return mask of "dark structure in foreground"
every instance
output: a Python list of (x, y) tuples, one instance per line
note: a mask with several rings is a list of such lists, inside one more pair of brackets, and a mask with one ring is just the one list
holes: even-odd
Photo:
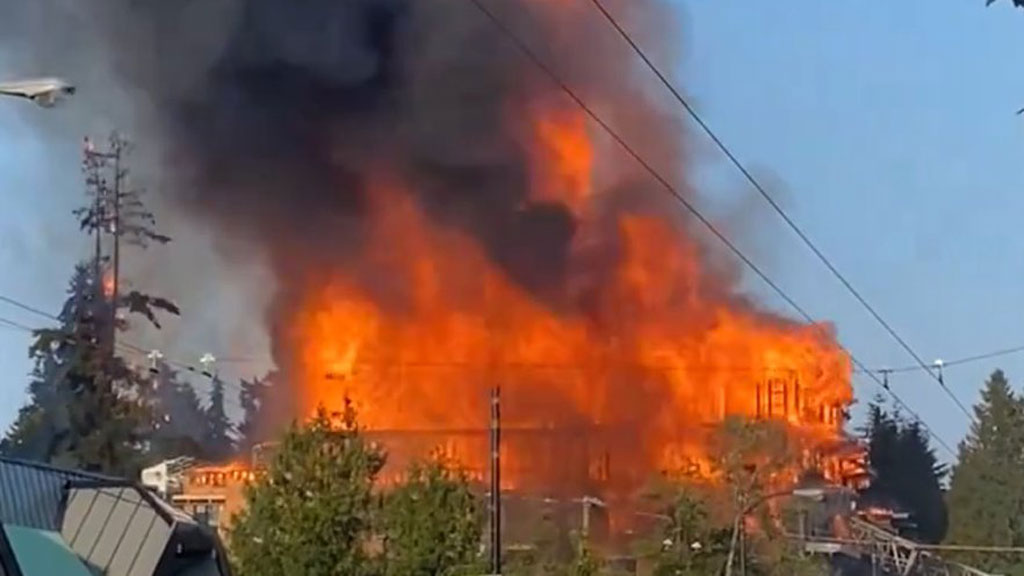
[[(126, 480), (61, 469), (37, 463), (0, 458), (0, 522), (6, 527), (33, 530), (68, 548), (91, 572), (114, 576), (231, 576), (221, 544), (215, 533), (182, 512), (175, 509), (136, 483)], [(8, 561), (19, 556), (18, 549), (8, 550)]]

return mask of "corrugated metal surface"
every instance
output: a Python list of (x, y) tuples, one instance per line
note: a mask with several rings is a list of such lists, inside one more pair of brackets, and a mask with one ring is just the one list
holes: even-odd
[(16, 525), (52, 531), (59, 531), (61, 527), (60, 508), (66, 482), (77, 480), (112, 480), (107, 477), (52, 467), (44, 464), (5, 458), (0, 458), (0, 523)]
[(148, 576), (154, 574), (177, 525), (161, 516), (134, 486), (109, 487), (70, 489), (62, 534), (73, 550), (91, 566), (106, 576)]
[[(57, 468), (43, 464), (0, 458), (0, 523), (59, 532), (81, 556), (103, 562), (109, 573), (130, 576), (160, 574), (179, 574), (197, 564), (203, 564), (204, 571), (194, 573), (230, 575), (230, 570), (219, 557), (223, 553), (215, 534), (208, 533), (190, 517), (159, 500), (139, 486), (114, 478)], [(164, 551), (171, 545), (180, 547), (184, 542), (193, 548), (188, 555), (164, 557)], [(65, 489), (68, 482), (85, 483)], [(61, 503), (67, 505), (66, 516)]]

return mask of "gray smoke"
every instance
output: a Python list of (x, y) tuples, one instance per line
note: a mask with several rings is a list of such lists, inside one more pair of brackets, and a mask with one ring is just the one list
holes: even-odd
[[(6, 0), (0, 19), (0, 37), (8, 56), (83, 80), (83, 94), (99, 94), (91, 103), (146, 148), (157, 151), (162, 200), (209, 228), (228, 251), (247, 245), (265, 256), (278, 286), (267, 320), (271, 333), (319, 275), (347, 267), (366, 237), (367, 180), (383, 168), (403, 175), (432, 219), (471, 234), (513, 279), (555, 308), (587, 306), (566, 295), (567, 253), (578, 224), (566, 206), (529, 201), (529, 142), (514, 129), (517, 117), (538, 98), (575, 106), (467, 0)], [(653, 87), (650, 76), (636, 70), (634, 56), (585, 0), (494, 0), (486, 2), (660, 170), (684, 186), (679, 116), (667, 114), (642, 86)], [(667, 2), (628, 2), (607, 2), (667, 67), (677, 59), (678, 19)], [(623, 155), (607, 181), (608, 209), (675, 211), (655, 184)], [(384, 305), (402, 307), (405, 289), (397, 278), (365, 277)], [(287, 350), (275, 350), (279, 365), (288, 358)]]

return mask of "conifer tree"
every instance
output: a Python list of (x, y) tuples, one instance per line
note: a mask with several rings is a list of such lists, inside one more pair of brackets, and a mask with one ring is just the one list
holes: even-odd
[[(58, 326), (37, 331), (29, 353), (35, 363), (29, 390), (29, 401), (0, 445), (4, 453), (105, 473), (133, 477), (141, 464), (154, 420), (146, 400), (148, 379), (128, 366), (118, 354), (117, 333), (128, 328), (130, 315), (139, 314), (159, 328), (157, 312), (179, 314), (177, 307), (166, 299), (123, 288), (117, 280), (121, 244), (143, 248), (153, 242), (165, 243), (171, 239), (153, 231), (154, 217), (144, 206), (141, 189), (129, 188), (129, 173), (126, 162), (130, 147), (126, 140), (114, 134), (106, 151), (97, 151), (88, 140), (83, 159), (83, 171), (89, 203), (74, 212), (82, 230), (92, 235), (95, 246), (94, 258), (76, 267), (69, 287), (68, 298), (58, 316)], [(104, 252), (104, 240), (113, 242), (112, 257)]]
[[(997, 369), (989, 378), (981, 395), (981, 401), (974, 407), (975, 419), (966, 438), (961, 442), (948, 496), (951, 524), (947, 540), (951, 544), (1024, 547), (1024, 485), (1021, 481), (1021, 472), (1024, 468), (1024, 400), (1014, 394), (1003, 372)], [(989, 572), (1017, 575), (1024, 574), (1024, 565), (1019, 556), (1005, 556), (993, 554), (964, 554), (960, 559)]]
[(946, 467), (939, 463), (926, 433), (918, 422), (906, 420), (898, 411), (889, 412), (879, 396), (869, 406), (868, 420), (863, 432), (868, 444), (868, 460), (874, 475), (871, 485), (862, 495), (864, 504), (873, 504), (898, 509), (911, 515), (914, 527), (906, 529), (904, 535), (928, 543), (939, 543), (946, 533), (948, 521), (942, 485), (947, 472)]
[(183, 456), (189, 456), (195, 458), (205, 458), (202, 444), (206, 421), (206, 416), (194, 387), (189, 382), (182, 380), (179, 373), (164, 362), (159, 362), (154, 368), (155, 373), (147, 389), (148, 405), (153, 415), (153, 428), (150, 435), (150, 449), (148, 455), (149, 461), (158, 461)]
[(267, 436), (266, 407), (272, 377), (269, 373), (266, 377), (249, 380), (242, 379), (239, 397), (240, 404), (242, 411), (242, 417), (237, 429), (237, 449), (246, 457), (254, 446), (268, 439)]
[(235, 452), (235, 445), (233, 435), (233, 426), (226, 413), (225, 398), (225, 388), (223, 380), (215, 375), (212, 381), (209, 397), (209, 404), (205, 411), (204, 426), (204, 432), (202, 440), (203, 450), (207, 458), (217, 463), (229, 459)]
[(64, 466), (121, 475), (132, 475), (141, 464), (142, 432), (147, 423), (147, 412), (131, 393), (136, 376), (118, 357), (111, 358), (102, 344), (102, 328), (107, 306), (97, 299), (92, 266), (84, 264), (77, 267), (69, 289), (69, 297), (59, 317), (61, 325), (57, 328), (38, 330), (30, 354), (35, 362), (32, 381), (29, 386), (29, 402), (22, 410), (2, 444), (3, 453), (21, 458), (45, 461)]

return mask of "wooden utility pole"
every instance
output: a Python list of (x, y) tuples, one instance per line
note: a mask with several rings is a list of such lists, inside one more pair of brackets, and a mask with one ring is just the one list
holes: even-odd
[(86, 178), (86, 183), (93, 193), (92, 214), (87, 221), (92, 228), (95, 244), (93, 261), (95, 289), (97, 302), (102, 302), (105, 296), (102, 278), (102, 239), (104, 215), (103, 197), (105, 188), (102, 175), (103, 161), (103, 154), (96, 152), (92, 139), (84, 138), (84, 151), (83, 168)]
[(121, 161), (123, 146), (120, 140), (116, 140), (112, 143), (113, 149), (108, 153), (112, 155), (113, 163), (112, 218), (110, 232), (113, 236), (112, 263), (111, 310), (109, 343), (111, 358), (115, 354), (116, 344), (118, 313), (120, 258), (120, 241), (121, 235), (120, 216), (123, 174), (121, 166)]
[(491, 405), (490, 448), (491, 452), (490, 465), (490, 535), (491, 557), (491, 574), (496, 575), (501, 574), (502, 567), (501, 520), (501, 487), (500, 442), (501, 438), (500, 419), (500, 384), (494, 383), (491, 388)]
[[(121, 207), (123, 195), (123, 183), (125, 176), (121, 163), (124, 146), (123, 142), (115, 136), (111, 140), (110, 149), (97, 151), (91, 139), (85, 138), (84, 165), (88, 185), (93, 195), (92, 213), (87, 223), (92, 227), (95, 241), (94, 268), (97, 302), (106, 302), (109, 297), (109, 309), (106, 330), (100, 331), (98, 337), (103, 340), (101, 344), (109, 348), (107, 352), (113, 357), (116, 348), (117, 318), (119, 292), (121, 217)], [(107, 295), (103, 264), (103, 237), (106, 233), (112, 235), (112, 246), (111, 293)], [(113, 180), (108, 182), (106, 172), (112, 168), (113, 172)]]

